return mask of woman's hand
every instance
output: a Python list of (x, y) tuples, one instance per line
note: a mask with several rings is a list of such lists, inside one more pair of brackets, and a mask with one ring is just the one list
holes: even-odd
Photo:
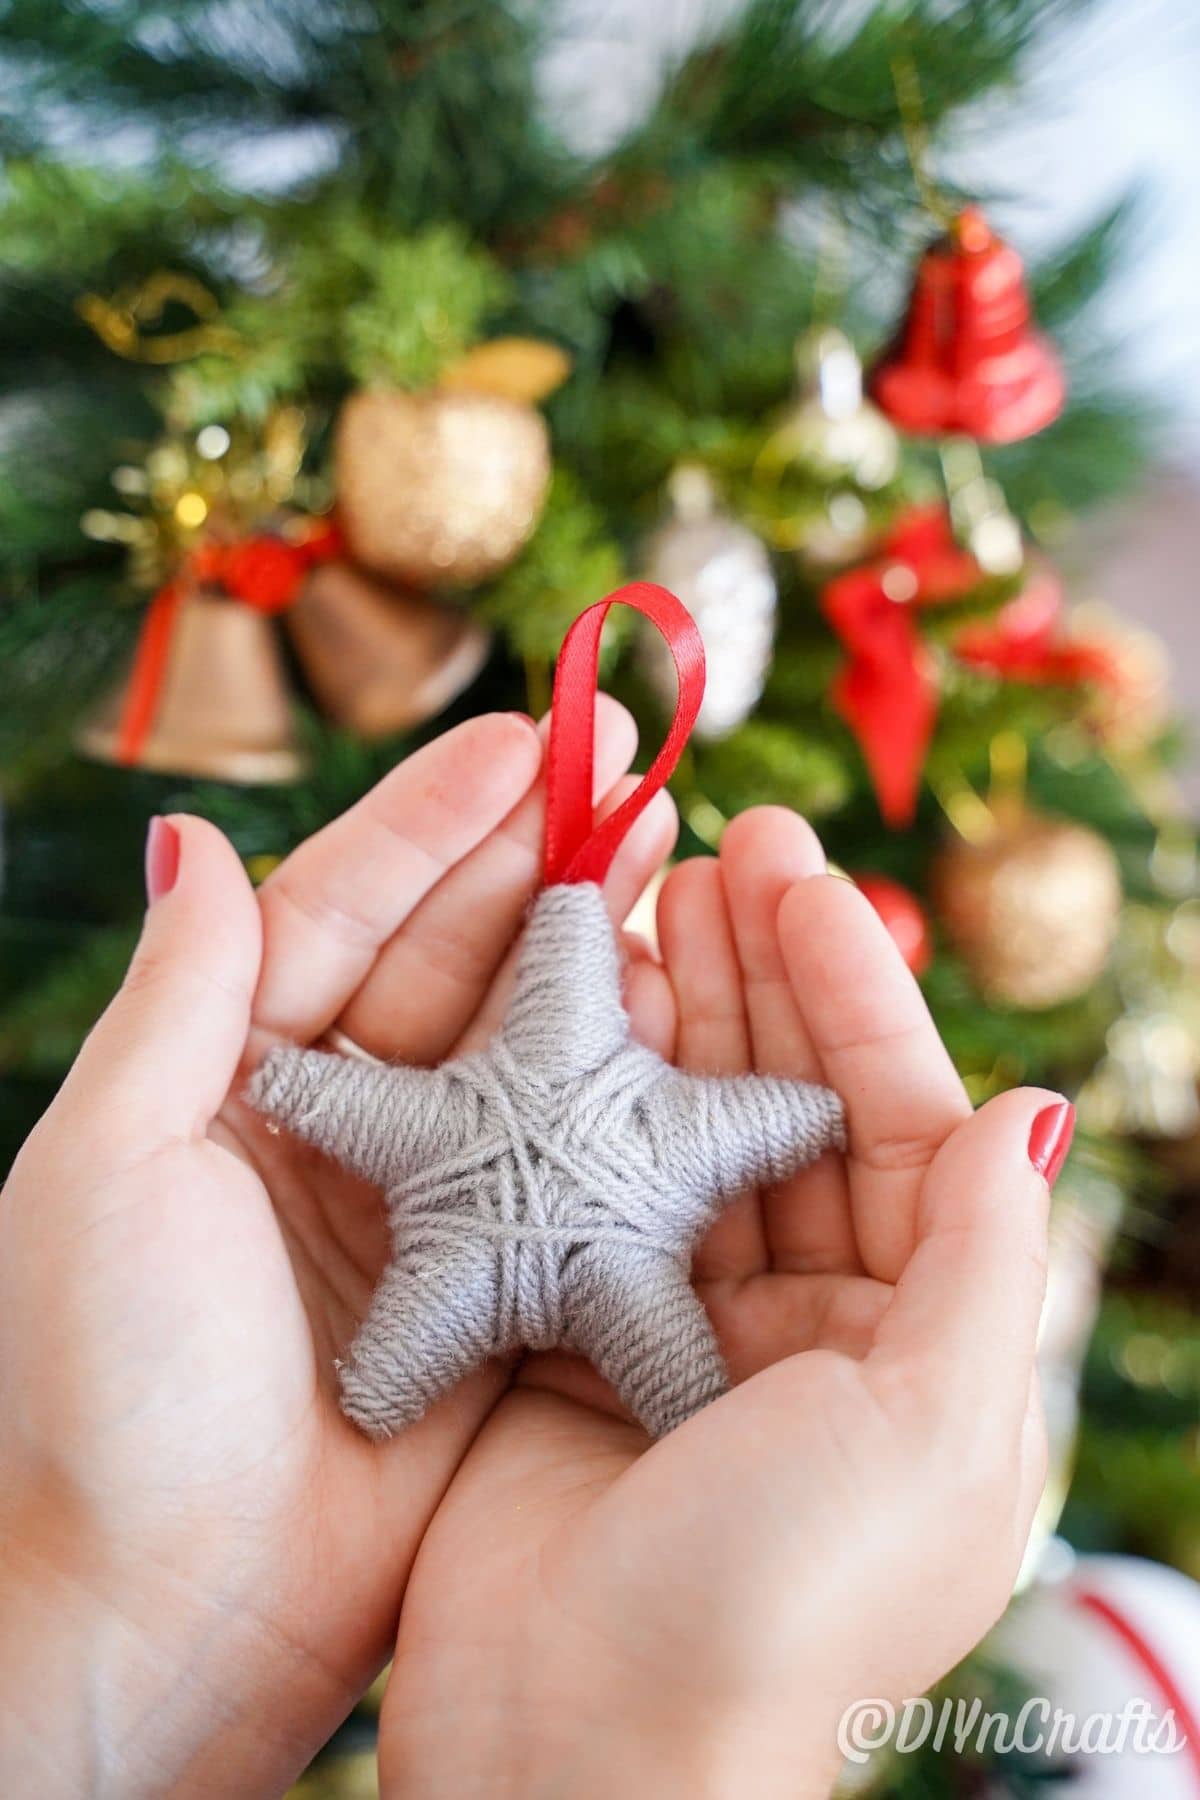
[[(391, 1648), (402, 1591), (425, 1527), (508, 1373), (483, 1369), (395, 1443), (374, 1447), (345, 1422), (335, 1404), (334, 1359), (353, 1335), (385, 1257), (385, 1227), (377, 1196), (286, 1135), (274, 1135), (237, 1098), (247, 1073), (276, 1038), (310, 1042), (337, 1026), (371, 1052), (435, 1063), (502, 1008), (506, 959), (539, 876), (541, 740), (528, 720), (502, 714), (470, 721), (411, 757), (345, 816), (294, 852), (255, 895), (230, 844), (199, 818), (177, 817), (157, 826), (148, 863), (153, 899), (130, 974), (17, 1163), (0, 1203), (0, 1785), (7, 1795), (277, 1794), (348, 1710)], [(615, 919), (622, 916), (673, 843), (673, 811), (662, 798), (627, 841), (607, 887)], [(609, 806), (622, 796), (635, 736), (629, 716), (611, 702), (599, 713), (597, 775)]]
[(1007, 1603), (1043, 1479), (1044, 1451), (1033, 1350), (1043, 1287), (1047, 1186), (1070, 1136), (1070, 1109), (1054, 1095), (1027, 1089), (1003, 1095), (974, 1116), (915, 985), (870, 906), (848, 883), (826, 876), (817, 840), (791, 813), (763, 808), (730, 825), (718, 860), (691, 861), (671, 873), (658, 903), (663, 965), (637, 963), (635, 1026), (685, 1066), (719, 1072), (751, 1069), (830, 1082), (847, 1102), (850, 1146), (778, 1189), (741, 1197), (698, 1249), (694, 1271), (739, 1385), (653, 1447), (587, 1367), (562, 1353), (528, 1359), (467, 1454), (423, 1541), (408, 1591), (384, 1713), (381, 1761), (386, 1793), (471, 1796), (804, 1796), (826, 1792), (837, 1768), (836, 1721), (851, 1700), (918, 1694), (973, 1646)]

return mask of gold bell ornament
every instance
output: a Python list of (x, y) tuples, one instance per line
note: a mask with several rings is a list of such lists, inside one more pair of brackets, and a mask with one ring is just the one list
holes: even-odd
[(152, 603), (129, 674), (84, 725), (76, 740), (80, 752), (101, 761), (175, 774), (249, 784), (288, 782), (304, 773), (305, 761), (296, 742), (288, 683), (276, 631), (266, 614), (186, 577), (162, 590)]
[(335, 559), (315, 566), (287, 616), (287, 627), (313, 693), (327, 715), (368, 740), (408, 730), (441, 712), (478, 675), (490, 648), (490, 632), (459, 609), (382, 583), (345, 561)]
[(437, 386), (417, 393), (383, 386), (358, 390), (343, 405), (336, 429), (335, 464), (339, 518), (352, 558), (379, 577), (424, 588), (478, 585), (513, 561), (536, 527), (543, 507), (551, 473), (549, 433), (536, 404), (564, 380), (570, 364), (556, 347), (522, 339), (505, 339), (479, 345), (445, 370)]
[[(329, 528), (320, 521), (287, 517), (301, 490), (306, 421), (296, 408), (279, 408), (256, 430), (208, 424), (193, 430), (170, 425), (140, 465), (119, 465), (111, 476), (123, 509), (88, 511), (80, 522), (87, 537), (125, 546), (132, 585), (153, 590), (128, 672), (76, 735), (77, 748), (97, 760), (190, 776), (246, 783), (286, 782), (304, 773), (305, 761), (294, 734), (289, 684), (273, 615), (289, 604), (312, 557), (327, 553)], [(280, 520), (278, 532), (262, 533), (256, 521)]]

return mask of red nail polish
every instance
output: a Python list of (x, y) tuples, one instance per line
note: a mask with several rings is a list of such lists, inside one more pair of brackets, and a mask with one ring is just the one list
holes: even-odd
[(180, 852), (180, 837), (177, 827), (167, 819), (155, 815), (151, 820), (146, 841), (145, 858), (145, 878), (148, 903), (152, 905), (172, 889), (178, 875)]
[(1044, 1177), (1048, 1186), (1053, 1187), (1070, 1148), (1075, 1126), (1075, 1107), (1066, 1100), (1059, 1100), (1041, 1110), (1036, 1116), (1031, 1128), (1028, 1146), (1028, 1154), (1034, 1169)]

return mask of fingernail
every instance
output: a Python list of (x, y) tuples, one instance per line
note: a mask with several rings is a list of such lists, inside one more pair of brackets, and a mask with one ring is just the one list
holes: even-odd
[(154, 816), (150, 822), (145, 849), (145, 878), (148, 904), (152, 905), (171, 890), (177, 878), (180, 858), (180, 835), (176, 826), (165, 818)]
[(1075, 1126), (1075, 1107), (1066, 1100), (1058, 1100), (1040, 1111), (1036, 1116), (1031, 1127), (1028, 1148), (1029, 1159), (1034, 1169), (1044, 1177), (1048, 1186), (1053, 1187), (1070, 1148)]
[(536, 723), (533, 718), (529, 713), (515, 710), (512, 710), (508, 715), (532, 726)]

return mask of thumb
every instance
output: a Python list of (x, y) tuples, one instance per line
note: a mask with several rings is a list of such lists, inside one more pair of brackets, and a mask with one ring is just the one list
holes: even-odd
[(244, 1048), (261, 955), (261, 926), (256, 897), (238, 855), (219, 829), (198, 817), (177, 814), (151, 820), (146, 856), (148, 903), (142, 934), (122, 986), (91, 1032), (52, 1110), (80, 1144), (104, 1145), (106, 1154), (122, 1161), (172, 1140), (202, 1135), (227, 1094)]
[(1049, 1190), (1069, 1147), (1075, 1111), (1059, 1094), (1026, 1087), (996, 1097), (952, 1132), (931, 1163), (919, 1199), (916, 1245), (879, 1327), (871, 1356), (877, 1364), (901, 1364), (914, 1384), (936, 1394), (940, 1411), (996, 1418), (999, 1411), (1017, 1427), (1025, 1411), (1044, 1291)]

